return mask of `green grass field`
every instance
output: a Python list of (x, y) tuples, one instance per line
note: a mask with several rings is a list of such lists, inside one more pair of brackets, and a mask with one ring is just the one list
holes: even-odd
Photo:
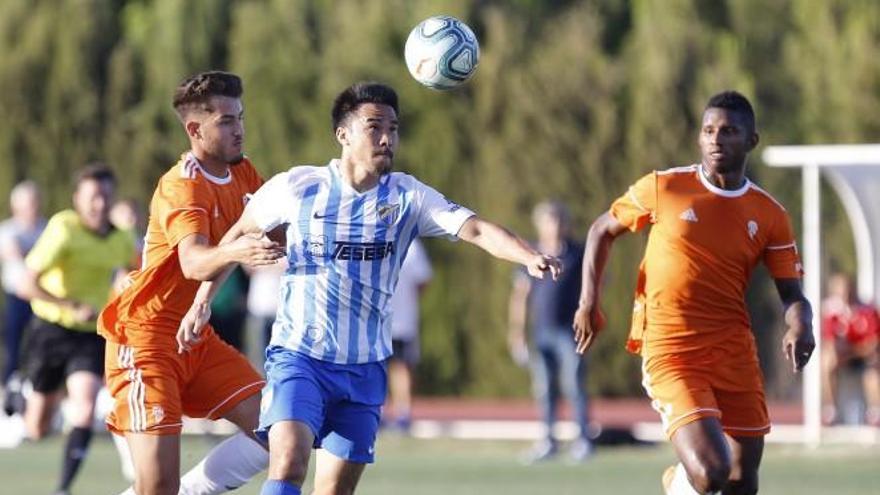
[[(422, 440), (385, 436), (377, 447), (378, 463), (368, 468), (360, 485), (359, 494), (502, 494), (506, 495), (615, 493), (620, 495), (661, 493), (658, 479), (664, 467), (673, 461), (673, 453), (667, 446), (647, 447), (609, 447), (600, 449), (595, 457), (585, 464), (569, 465), (564, 459), (526, 468), (518, 463), (518, 455), (527, 445), (520, 442), (461, 441), (453, 440)], [(880, 447), (834, 446), (814, 451), (798, 446), (769, 446), (762, 471), (762, 493), (779, 495), (832, 494), (838, 495), (876, 493), (880, 484)], [(14, 450), (0, 450), (0, 493), (20, 495), (40, 495), (52, 493), (59, 465), (61, 439), (57, 437), (42, 443), (24, 445)], [(96, 439), (84, 468), (74, 486), (74, 495), (99, 495), (119, 493), (125, 486), (111, 441), (103, 435)], [(183, 466), (192, 466), (210, 446), (208, 439), (187, 437), (184, 444)], [(241, 495), (259, 494), (260, 481), (255, 481), (234, 493)]]

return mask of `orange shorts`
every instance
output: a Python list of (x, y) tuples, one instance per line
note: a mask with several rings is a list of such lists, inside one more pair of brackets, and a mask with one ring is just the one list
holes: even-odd
[(770, 422), (765, 399), (762, 375), (753, 340), (749, 335), (747, 339), (729, 339), (719, 344), (707, 348), (684, 351), (648, 354), (643, 356), (643, 385), (652, 401), (652, 407), (660, 413), (663, 429), (670, 440), (678, 428), (705, 417), (718, 417), (726, 433), (733, 436), (762, 436), (770, 432)]
[(108, 342), (105, 355), (105, 368), (106, 384), (115, 401), (113, 409), (106, 420), (109, 429), (115, 433), (139, 432), (163, 435), (181, 434), (182, 415), (197, 418), (219, 419), (244, 399), (260, 392), (265, 381), (241, 353), (221, 340), (209, 325), (203, 333), (203, 341), (187, 352), (178, 355), (176, 342), (170, 339), (168, 345), (137, 347)]

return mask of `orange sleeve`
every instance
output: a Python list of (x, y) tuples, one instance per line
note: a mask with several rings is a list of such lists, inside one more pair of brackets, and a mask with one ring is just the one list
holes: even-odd
[(192, 234), (201, 234), (210, 238), (210, 216), (213, 207), (206, 191), (201, 188), (195, 180), (189, 179), (171, 180), (163, 179), (157, 192), (157, 216), (159, 223), (167, 238), (170, 247), (174, 247), (185, 237)]
[(800, 260), (789, 217), (784, 212), (780, 212), (780, 216), (774, 224), (773, 229), (770, 233), (763, 255), (763, 260), (773, 278), (801, 278), (803, 274), (802, 264)]
[(640, 230), (653, 221), (657, 200), (657, 174), (653, 172), (644, 176), (631, 186), (628, 191), (612, 203), (610, 210), (611, 215), (619, 222), (633, 232)]

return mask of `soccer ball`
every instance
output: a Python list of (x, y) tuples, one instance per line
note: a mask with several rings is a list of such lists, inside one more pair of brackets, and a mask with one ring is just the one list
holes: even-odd
[(418, 82), (433, 89), (444, 90), (455, 88), (470, 78), (475, 71), (479, 60), (479, 43), (472, 30), (464, 23), (454, 17), (446, 16), (435, 16), (424, 20), (411, 31), (405, 45), (405, 59), (409, 72)]

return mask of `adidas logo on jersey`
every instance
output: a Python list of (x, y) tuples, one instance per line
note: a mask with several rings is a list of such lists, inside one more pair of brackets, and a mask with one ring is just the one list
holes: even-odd
[(680, 219), (685, 221), (695, 223), (699, 221), (693, 209), (689, 208), (683, 212), (679, 217)]

